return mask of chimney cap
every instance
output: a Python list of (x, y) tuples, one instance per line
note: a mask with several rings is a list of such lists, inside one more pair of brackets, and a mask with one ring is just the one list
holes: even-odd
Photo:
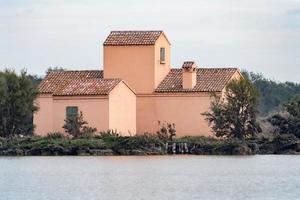
[(183, 69), (186, 71), (194, 71), (196, 68), (197, 67), (195, 62), (193, 61), (185, 61), (182, 66), (182, 70)]

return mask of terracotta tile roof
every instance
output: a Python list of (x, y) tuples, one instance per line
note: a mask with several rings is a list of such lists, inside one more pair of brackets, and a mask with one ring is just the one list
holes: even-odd
[(61, 87), (52, 94), (55, 96), (65, 96), (86, 95), (107, 95), (123, 80), (119, 79), (108, 79), (95, 78), (91, 79), (81, 79), (73, 80), (64, 85), (64, 87)]
[(197, 71), (197, 82), (194, 88), (192, 89), (183, 89), (182, 86), (182, 69), (171, 69), (167, 76), (164, 79), (159, 85), (156, 89), (155, 92), (162, 93), (185, 92), (220, 92), (224, 88), (235, 72), (239, 71), (238, 70), (237, 68), (198, 68)]
[(155, 43), (158, 38), (162, 33), (162, 31), (111, 31), (109, 35), (103, 44), (105, 46), (115, 46), (134, 45), (151, 45), (155, 44)]
[(39, 93), (46, 94), (53, 94), (53, 93), (61, 88), (66, 86), (70, 81), (75, 80), (95, 79), (99, 79), (103, 78), (103, 71), (101, 70), (86, 70), (82, 71), (55, 71), (48, 74), (43, 80), (39, 86)]

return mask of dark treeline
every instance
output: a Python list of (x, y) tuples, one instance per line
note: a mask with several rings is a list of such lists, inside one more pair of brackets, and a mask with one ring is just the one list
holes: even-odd
[(282, 105), (287, 102), (294, 98), (295, 96), (300, 95), (300, 83), (288, 82), (279, 82), (269, 79), (265, 77), (262, 74), (258, 73), (248, 72), (244, 71), (243, 74), (248, 77), (258, 90), (260, 94), (260, 102), (258, 108), (260, 115), (261, 116), (265, 117), (281, 110), (281, 105)]
[[(43, 78), (43, 76), (33, 75), (29, 74), (27, 75), (28, 77), (32, 82), (35, 86), (38, 86), (41, 82)], [(45, 71), (45, 75), (49, 74), (50, 72), (59, 71), (63, 71), (67, 69), (60, 67), (50, 67)]]

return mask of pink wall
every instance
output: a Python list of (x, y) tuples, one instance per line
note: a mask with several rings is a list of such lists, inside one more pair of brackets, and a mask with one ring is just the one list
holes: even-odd
[[(154, 88), (156, 88), (164, 78), (169, 72), (171, 67), (170, 58), (171, 60), (171, 54), (170, 45), (167, 39), (163, 33), (157, 40), (155, 44), (155, 69), (154, 67), (155, 73), (155, 84)], [(160, 48), (163, 47), (165, 48), (165, 63), (161, 63), (160, 60)]]
[(36, 127), (35, 128), (35, 133), (39, 133), (39, 135), (47, 135), (47, 133), (52, 132), (53, 128), (53, 100), (51, 95), (39, 95), (36, 100), (36, 103), (39, 108), (39, 110), (35, 113), (33, 118), (33, 122)]
[(153, 95), (139, 95), (137, 98), (137, 133), (141, 134), (145, 132), (156, 132), (158, 127), (157, 123), (159, 121), (171, 123), (175, 123), (177, 132), (177, 136), (190, 135), (205, 135), (207, 136), (212, 134), (211, 130), (208, 125), (201, 113), (208, 111), (210, 104), (211, 99), (210, 94), (206, 93), (196, 94), (191, 94), (183, 93), (185, 94)]
[(64, 132), (64, 130), (62, 127), (64, 124), (64, 120), (66, 117), (66, 106), (77, 106), (79, 111), (82, 111), (84, 120), (88, 122), (88, 126), (97, 128), (98, 131), (105, 131), (109, 129), (109, 109), (108, 111), (109, 105), (108, 96), (82, 96), (84, 97), (76, 96), (67, 96), (65, 97), (54, 97), (54, 103), (53, 110), (54, 108), (53, 117), (54, 121), (53, 125), (53, 131), (57, 131)]
[(112, 129), (119, 131), (124, 135), (134, 135), (136, 132), (136, 97), (135, 95), (128, 87), (124, 82), (121, 82), (109, 95), (109, 128)]
[(35, 134), (44, 136), (51, 132), (60, 132), (64, 133), (63, 127), (66, 116), (66, 106), (77, 106), (79, 111), (82, 111), (84, 120), (88, 122), (88, 126), (97, 128), (97, 131), (106, 131), (111, 129), (120, 131), (123, 135), (136, 134), (136, 97), (134, 93), (124, 82), (120, 82), (111, 92), (109, 95), (103, 96), (57, 96), (53, 97), (50, 95), (40, 95), (37, 99), (37, 103), (40, 107), (40, 109), (34, 116), (34, 124), (36, 125)]
[[(137, 94), (143, 94), (152, 93), (158, 85), (168, 73), (170, 69), (170, 45), (163, 33), (156, 41), (155, 45), (140, 45), (118, 46), (103, 46), (103, 60), (104, 78), (121, 78), (133, 88)], [(160, 64), (160, 48), (165, 46), (165, 52), (166, 58), (164, 64)]]
[(104, 70), (104, 78), (121, 78), (125, 81), (138, 93), (143, 93), (152, 92), (154, 88), (154, 45), (146, 45), (142, 46), (141, 45), (137, 46), (104, 46), (103, 66)]

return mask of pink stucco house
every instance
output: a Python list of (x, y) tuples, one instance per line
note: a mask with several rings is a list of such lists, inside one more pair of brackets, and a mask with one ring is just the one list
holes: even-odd
[(211, 129), (201, 114), (209, 109), (212, 92), (222, 97), (226, 86), (230, 80), (241, 77), (239, 70), (235, 68), (210, 68), (198, 67), (194, 61), (185, 61), (181, 68), (171, 68), (170, 58), (171, 54), (170, 43), (163, 31), (112, 31), (103, 43), (103, 70), (63, 71), (52, 72), (47, 75), (39, 86), (39, 94), (36, 102), (41, 109), (34, 115), (35, 133), (39, 135), (45, 135), (50, 132), (59, 131), (63, 132), (64, 120), (68, 114), (82, 111), (84, 118), (91, 127), (96, 127), (98, 131), (105, 131), (109, 129), (116, 130), (125, 135), (141, 134), (145, 132), (155, 132), (158, 128), (158, 121), (176, 124), (177, 136), (190, 135), (212, 135)]

